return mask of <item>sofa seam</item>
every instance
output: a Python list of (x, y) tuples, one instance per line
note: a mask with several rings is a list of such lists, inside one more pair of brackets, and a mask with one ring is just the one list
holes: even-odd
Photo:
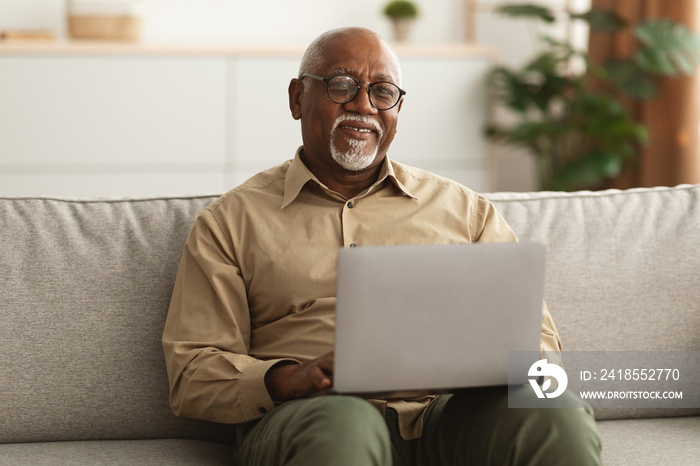
[[(500, 203), (523, 202), (528, 202), (557, 199), (587, 199), (601, 197), (606, 197), (634, 195), (646, 195), (674, 190), (691, 190), (700, 188), (700, 185), (681, 185), (673, 187), (640, 187), (623, 190), (611, 190), (607, 193), (602, 191), (564, 192), (556, 194), (552, 191), (518, 192), (494, 192), (481, 194), (490, 201)], [(502, 194), (529, 195), (529, 197), (524, 197), (505, 199), (495, 199), (491, 196), (501, 195)]]
[(222, 194), (204, 194), (200, 195), (194, 195), (166, 196), (144, 197), (105, 199), (96, 198), (92, 199), (88, 198), (67, 198), (44, 196), (28, 196), (6, 197), (0, 197), (0, 201), (37, 200), (41, 200), (68, 203), (83, 203), (87, 204), (94, 203), (122, 203), (143, 202), (158, 201), (181, 200), (191, 200), (211, 198), (218, 198)]

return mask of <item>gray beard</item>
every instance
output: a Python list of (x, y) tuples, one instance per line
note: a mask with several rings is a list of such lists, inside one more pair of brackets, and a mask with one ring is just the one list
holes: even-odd
[(371, 151), (366, 151), (367, 141), (348, 140), (350, 147), (347, 151), (343, 152), (337, 148), (333, 139), (331, 141), (331, 154), (334, 160), (343, 168), (350, 171), (359, 171), (367, 167), (373, 162), (376, 157), (378, 150), (377, 146)]
[[(341, 121), (359, 121), (374, 124), (373, 120), (361, 116), (349, 115), (351, 116), (339, 117), (334, 124), (331, 133), (331, 153), (332, 157), (340, 166), (349, 171), (359, 171), (369, 166), (376, 158), (378, 151), (378, 145), (375, 146), (373, 150), (368, 150), (367, 145), (367, 141), (362, 140), (350, 139), (346, 140), (350, 147), (347, 151), (340, 151), (336, 145), (335, 137), (336, 131)], [(375, 126), (377, 131), (378, 139), (381, 139), (381, 129)]]

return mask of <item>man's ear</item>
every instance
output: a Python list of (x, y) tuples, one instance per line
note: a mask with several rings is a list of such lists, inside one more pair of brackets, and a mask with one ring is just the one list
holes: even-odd
[(302, 94), (304, 85), (302, 81), (294, 77), (290, 82), (288, 90), (289, 98), (289, 104), (290, 110), (292, 115), (295, 120), (299, 120), (302, 116), (301, 105), (301, 94)]
[(398, 104), (397, 113), (399, 113), (401, 111), (402, 105), (404, 101), (404, 98), (402, 97)]

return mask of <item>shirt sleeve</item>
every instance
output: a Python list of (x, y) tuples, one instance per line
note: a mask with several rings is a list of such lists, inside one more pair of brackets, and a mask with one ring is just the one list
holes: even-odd
[[(498, 242), (517, 241), (516, 236), (503, 217), (489, 201), (481, 196), (476, 195), (476, 204), (478, 207), (474, 210), (471, 221), (474, 241), (481, 242)], [(543, 300), (542, 307), (542, 315), (540, 349), (542, 354), (555, 354), (561, 352), (562, 348), (561, 341), (546, 303)]]
[(274, 406), (263, 381), (267, 370), (281, 360), (259, 360), (249, 355), (251, 325), (245, 285), (229, 241), (208, 209), (200, 213), (187, 239), (178, 271), (162, 339), (170, 387), (170, 405), (175, 415), (223, 423), (238, 423), (261, 417)]

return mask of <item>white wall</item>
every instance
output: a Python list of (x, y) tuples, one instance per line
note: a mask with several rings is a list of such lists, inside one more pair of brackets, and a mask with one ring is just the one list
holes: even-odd
[[(142, 19), (142, 34), (144, 42), (188, 43), (220, 43), (305, 45), (320, 33), (331, 28), (352, 25), (372, 28), (387, 37), (391, 37), (391, 26), (381, 13), (386, 0), (356, 0), (348, 4), (323, 0), (136, 0)], [(496, 4), (515, 2), (519, 0), (474, 0), (476, 5), (475, 34), (477, 43), (495, 48), (500, 62), (510, 65), (522, 64), (536, 52), (538, 35), (545, 32), (561, 37), (568, 33), (563, 24), (543, 28), (519, 19), (507, 19), (494, 14), (491, 10)], [(410, 42), (414, 44), (442, 44), (462, 41), (465, 34), (464, 0), (416, 0), (422, 13), (414, 27)], [(54, 30), (59, 37), (65, 37), (65, 14), (68, 0), (0, 0), (0, 30), (20, 28)], [(523, 152), (504, 147), (497, 147), (497, 190), (536, 190), (535, 174), (531, 157)], [(581, 11), (590, 8), (590, 0), (534, 0), (557, 10), (571, 9)], [(578, 45), (585, 48), (588, 31), (580, 29), (573, 31)], [(89, 0), (94, 3), (109, 3), (110, 0)]]
[[(546, 34), (562, 38), (568, 35), (566, 23), (561, 13), (567, 10), (579, 12), (589, 10), (592, 0), (478, 0), (476, 18), (476, 42), (490, 46), (498, 51), (499, 58), (503, 63), (511, 65), (519, 65), (528, 60), (538, 50), (539, 36)], [(529, 21), (511, 18), (496, 14), (492, 11), (497, 5), (506, 3), (535, 3), (545, 6), (558, 13), (559, 20), (550, 26), (538, 21)], [(574, 25), (571, 33), (575, 46), (586, 49), (587, 44), (588, 30), (579, 23)]]
[[(391, 36), (390, 23), (382, 16), (382, 9), (387, 0), (355, 0), (347, 4), (325, 0), (271, 0), (261, 1), (239, 0), (140, 0), (138, 7), (142, 17), (143, 39), (149, 42), (186, 42), (191, 43), (232, 42), (249, 44), (286, 43), (305, 44), (325, 30), (343, 26), (364, 26), (374, 29), (387, 37)], [(421, 11), (410, 41), (416, 43), (445, 43), (459, 41), (462, 36), (462, 0), (415, 0)], [(43, 28), (53, 30), (60, 37), (65, 37), (65, 23), (64, 19), (67, 0), (0, 0), (0, 29), (29, 28)], [(110, 0), (90, 0), (90, 3), (109, 3)]]
[(50, 30), (62, 36), (64, 32), (64, 16), (65, 0), (0, 0), (0, 31), (7, 29), (39, 29)]

